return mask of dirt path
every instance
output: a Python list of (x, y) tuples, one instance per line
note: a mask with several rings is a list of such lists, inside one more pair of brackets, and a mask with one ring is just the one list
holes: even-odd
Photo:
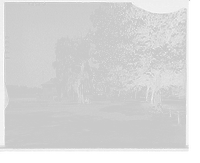
[(131, 104), (119, 103), (117, 104), (101, 104), (79, 105), (72, 104), (59, 106), (53, 105), (42, 107), (30, 105), (31, 107), (24, 104), (15, 108), (9, 107), (6, 112), (6, 144), (7, 148), (185, 148), (185, 126), (173, 126), (173, 123), (165, 116), (159, 119), (144, 111), (139, 104)]

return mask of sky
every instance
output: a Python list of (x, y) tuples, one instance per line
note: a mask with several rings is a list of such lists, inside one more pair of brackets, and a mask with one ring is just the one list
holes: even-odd
[(69, 36), (69, 37), (84, 36), (92, 26), (89, 18), (91, 14), (98, 5), (97, 3), (89, 3), (85, 4), (81, 3), (61, 3), (44, 3), (39, 5), (31, 3), (6, 3), (5, 8), (5, 34), (7, 42), (8, 52), (10, 59), (5, 61), (5, 83), (8, 85), (25, 85), (31, 87), (39, 86), (42, 83), (47, 81), (51, 78), (55, 76), (55, 72), (52, 67), (52, 63), (55, 59), (55, 45), (58, 39), (62, 37)]

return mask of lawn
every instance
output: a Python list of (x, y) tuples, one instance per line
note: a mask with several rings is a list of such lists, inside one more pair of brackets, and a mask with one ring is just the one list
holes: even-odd
[(186, 110), (186, 101), (185, 100), (171, 99), (166, 99), (168, 98), (164, 99), (163, 100), (162, 104), (163, 102), (163, 108), (167, 110), (167, 109), (180, 110)]
[(96, 102), (89, 104), (82, 105), (73, 103), (54, 103), (56, 102), (43, 103), (35, 101), (22, 101), (16, 102), (10, 102), (5, 114), (6, 120), (6, 133), (5, 137), (6, 143), (6, 148), (35, 149), (83, 149), (87, 148), (110, 149), (117, 149), (154, 148), (175, 148), (173, 149), (187, 148), (186, 143), (186, 130), (184, 114), (181, 117), (181, 123), (177, 125), (177, 118), (174, 113), (171, 118), (166, 110), (162, 113), (157, 114), (150, 111), (148, 104), (136, 102), (120, 102), (116, 103), (106, 102)]

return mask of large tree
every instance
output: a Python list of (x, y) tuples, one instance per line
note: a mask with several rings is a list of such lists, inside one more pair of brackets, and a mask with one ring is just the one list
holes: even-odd
[(53, 62), (53, 66), (56, 70), (57, 84), (57, 89), (60, 96), (60, 99), (62, 99), (64, 93), (69, 91), (73, 89), (78, 96), (78, 103), (84, 103), (84, 100), (82, 86), (87, 86), (91, 88), (92, 87), (89, 78), (89, 68), (88, 61), (90, 58), (90, 45), (86, 39), (85, 38), (81, 38), (71, 39), (67, 37), (66, 38), (62, 37), (64, 38), (59, 39), (56, 44), (56, 60), (57, 61)]
[[(154, 14), (138, 8), (130, 3), (105, 3), (99, 7), (91, 18), (94, 28), (93, 41), (96, 47), (96, 58), (101, 63), (101, 67), (106, 70), (105, 77), (109, 79), (109, 74), (114, 79), (109, 81), (119, 87), (139, 88), (146, 87), (146, 96), (147, 100), (150, 92), (151, 92), (151, 100), (152, 104), (156, 104), (155, 99), (160, 99), (161, 90), (169, 88), (175, 85), (175, 87), (180, 87), (181, 83), (177, 81), (181, 80), (175, 77), (185, 73), (186, 40), (186, 9), (183, 9), (177, 12), (166, 14)], [(122, 80), (119, 76), (123, 71), (126, 75), (127, 80)], [(173, 83), (169, 79), (167, 84), (163, 77), (171, 78), (172, 75), (174, 80), (177, 80)], [(184, 76), (182, 79), (185, 80)]]

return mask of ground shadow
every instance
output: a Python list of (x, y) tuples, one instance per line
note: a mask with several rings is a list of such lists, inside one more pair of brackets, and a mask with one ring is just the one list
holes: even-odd
[(92, 105), (96, 104), (100, 105), (102, 104), (97, 102), (93, 102), (90, 104), (86, 103), (82, 104), (76, 103), (72, 103), (68, 102), (70, 103), (64, 103), (61, 105)]
[[(117, 105), (108, 107), (101, 109), (101, 111), (110, 112), (120, 112), (120, 113), (128, 115), (149, 114), (155, 113), (154, 108), (153, 110), (153, 105), (149, 102), (142, 100), (136, 100), (132, 101), (123, 102), (125, 103), (122, 105)], [(186, 108), (185, 103), (178, 101), (174, 100), (170, 101), (171, 100), (167, 101), (163, 101), (162, 107), (163, 105), (163, 110), (168, 111), (170, 110), (168, 109), (181, 110), (185, 110)]]
[(163, 108), (167, 110), (171, 109), (176, 110), (186, 110), (186, 105), (184, 103), (174, 102), (163, 102), (162, 107), (163, 105)]
[(148, 114), (152, 113), (152, 105), (150, 103), (138, 101), (128, 101), (130, 102), (126, 102), (122, 105), (117, 106), (119, 105), (117, 105), (104, 108), (99, 111), (112, 112), (119, 112), (123, 114), (129, 115), (142, 114)]
[(64, 103), (61, 105), (77, 105), (79, 103), (72, 103), (68, 102), (70, 103)]
[(46, 105), (32, 102), (16, 102), (15, 104), (11, 102), (6, 111), (6, 148), (24, 148), (29, 149), (37, 148), (41, 149), (46, 148), (78, 149), (87, 148), (102, 148), (106, 149), (115, 148), (129, 148), (133, 149), (138, 148), (187, 148), (186, 143), (186, 130), (185, 123), (177, 124), (175, 116), (169, 118), (169, 114), (158, 114), (152, 113), (146, 110), (142, 103), (134, 102), (106, 103), (92, 103), (88, 105), (68, 104), (62, 104), (54, 103)]

